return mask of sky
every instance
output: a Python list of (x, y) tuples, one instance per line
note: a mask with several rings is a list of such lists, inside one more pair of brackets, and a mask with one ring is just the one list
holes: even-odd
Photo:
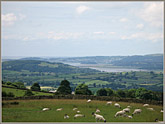
[(38, 57), (48, 56), (51, 57), (68, 57), (91, 56), (113, 56), (142, 55), (159, 53), (163, 53), (164, 45), (164, 34), (163, 36), (164, 28), (163, 24), (164, 20), (163, 13), (164, 3), (162, 2), (134, 2), (109, 2), (71, 2), (26, 2), (11, 2), (1, 2), (1, 20), (2, 24), (1, 29), (1, 48), (2, 56), (15, 56)]

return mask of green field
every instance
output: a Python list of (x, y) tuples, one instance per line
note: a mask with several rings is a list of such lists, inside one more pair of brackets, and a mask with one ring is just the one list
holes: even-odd
[[(7, 93), (12, 92), (14, 95), (14, 97), (20, 97), (24, 96), (24, 95), (26, 91), (27, 90), (16, 89), (10, 88), (2, 87), (2, 91), (5, 91)], [(54, 95), (51, 93), (46, 93), (34, 91), (31, 92), (35, 95), (34, 96), (48, 95), (46, 96), (50, 95)]]
[[(150, 90), (157, 91), (162, 91), (163, 87), (163, 75), (162, 73), (154, 72), (154, 75), (149, 72), (128, 72), (127, 76), (126, 73), (127, 72), (117, 73), (107, 73), (103, 72), (97, 73), (99, 72), (94, 73), (90, 73), (84, 74), (86, 73), (65, 74), (58, 74), (54, 73), (42, 72), (40, 75), (39, 72), (30, 72), (22, 70), (21, 72), (4, 70), (3, 73), (3, 79), (6, 83), (7, 81), (14, 82), (22, 82), (26, 85), (24, 86), (31, 86), (33, 82), (34, 83), (37, 82), (42, 86), (47, 86), (57, 88), (62, 80), (65, 79), (66, 79), (71, 83), (71, 87), (75, 88), (78, 84), (84, 83), (88, 85), (91, 88), (100, 88), (104, 87), (111, 88), (115, 90), (122, 87), (123, 89), (127, 89), (143, 87)], [(94, 83), (95, 85), (97, 87), (94, 87)]]
[[(14, 105), (8, 104), (4, 105), (2, 109), (2, 121), (5, 122), (94, 122), (96, 121), (94, 117), (90, 114), (96, 110), (96, 108), (100, 109), (100, 114), (103, 115), (107, 122), (153, 122), (157, 117), (161, 122), (163, 119), (163, 114), (159, 111), (163, 108), (162, 106), (150, 105), (150, 107), (154, 108), (155, 111), (150, 111), (143, 107), (143, 104), (136, 103), (132, 103), (120, 102), (119, 103), (123, 109), (129, 105), (131, 106), (131, 112), (127, 115), (131, 115), (135, 108), (139, 108), (143, 109), (141, 114), (134, 115), (132, 119), (129, 119), (124, 117), (120, 117), (114, 118), (115, 113), (121, 109), (117, 108), (116, 108), (112, 105), (113, 106), (108, 106), (106, 105), (106, 101), (98, 101), (94, 100), (90, 103), (87, 103), (86, 100), (64, 100), (50, 99), (47, 99), (43, 100), (13, 100), (3, 101), (3, 103), (8, 103), (16, 101), (20, 103), (18, 105)], [(74, 115), (77, 113), (71, 109), (75, 108), (73, 107), (77, 107), (80, 112), (85, 115), (85, 117), (79, 118), (74, 119)], [(46, 111), (41, 111), (42, 109), (47, 107), (51, 109), (52, 110)], [(64, 114), (67, 114), (71, 117), (68, 119), (64, 119)], [(63, 108), (63, 110), (59, 112), (55, 110), (58, 108)], [(114, 101), (113, 104), (115, 103)]]

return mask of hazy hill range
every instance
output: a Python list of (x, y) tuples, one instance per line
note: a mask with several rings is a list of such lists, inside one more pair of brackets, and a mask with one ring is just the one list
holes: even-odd
[(121, 59), (122, 60), (113, 61), (112, 64), (116, 66), (130, 66), (137, 67), (141, 69), (147, 69), (151, 70), (149, 69), (158, 70), (156, 69), (160, 70), (158, 69), (162, 70), (163, 68), (163, 55), (161, 54), (153, 54), (153, 55), (137, 56), (131, 56)]
[(76, 67), (61, 63), (53, 62), (54, 63), (44, 61), (34, 60), (16, 60), (12, 61), (6, 61), (2, 63), (2, 70), (19, 71), (25, 70), (31, 72), (50, 72), (66, 74), (69, 73), (83, 73), (96, 72), (100, 72), (98, 71), (93, 69), (83, 68)]
[(53, 62), (71, 63), (89, 64), (109, 64), (113, 66), (118, 66), (133, 67), (141, 69), (156, 70), (162, 70), (163, 68), (163, 54), (149, 54), (151, 55), (147, 55), (141, 56), (143, 55), (126, 56), (100, 56), (82, 57), (60, 57), (56, 58), (54, 57), (45, 58), (33, 57), (23, 58), (20, 60), (39, 60)]

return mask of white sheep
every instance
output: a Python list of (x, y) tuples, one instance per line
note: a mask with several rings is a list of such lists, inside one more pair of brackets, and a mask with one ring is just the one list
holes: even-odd
[(63, 109), (64, 108), (60, 108), (56, 109), (56, 111), (62, 111)]
[(106, 119), (101, 115), (97, 114), (93, 112), (92, 115), (94, 115), (97, 122), (98, 120), (102, 121), (101, 120), (105, 122), (106, 122)]
[(131, 108), (131, 106), (127, 106), (127, 108)]
[(120, 111), (116, 112), (115, 117), (114, 115), (115, 119), (117, 116), (124, 116), (125, 112), (126, 111), (121, 110), (123, 111)]
[(100, 113), (100, 110), (98, 109), (96, 109), (96, 113)]
[(79, 108), (73, 108), (73, 111), (77, 110)]
[(66, 113), (64, 116), (64, 119), (69, 119), (69, 117)]
[(85, 115), (81, 114), (76, 114), (75, 116), (74, 114), (74, 119), (78, 117), (85, 117)]
[(115, 103), (114, 106), (120, 108), (121, 108), (119, 104), (117, 103)]
[(159, 111), (163, 113), (164, 111), (163, 110)]
[(129, 113), (130, 111), (130, 109), (129, 108), (125, 108), (125, 109), (122, 110)]
[(110, 101), (105, 104), (107, 105), (112, 105), (112, 101)]
[(149, 104), (144, 104), (143, 107), (149, 107)]
[(129, 115), (125, 114), (123, 114), (123, 117), (128, 117), (126, 118), (132, 119), (133, 117)]
[(134, 118), (132, 116), (128, 115), (128, 118), (130, 119)]
[(46, 111), (50, 110), (50, 108), (43, 108), (42, 111)]
[(143, 111), (140, 109), (135, 109), (133, 113), (132, 112), (132, 116), (135, 114), (139, 114)]
[(154, 111), (156, 111), (152, 108), (147, 108), (147, 110)]
[(82, 113), (79, 111), (77, 111), (77, 113)]
[(87, 100), (87, 103), (90, 103), (91, 101), (91, 99)]

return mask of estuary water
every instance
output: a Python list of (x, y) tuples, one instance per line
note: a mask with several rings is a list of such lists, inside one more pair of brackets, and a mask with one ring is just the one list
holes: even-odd
[(66, 64), (73, 65), (71, 66), (76, 66), (82, 68), (89, 68), (98, 70), (104, 72), (124, 72), (139, 71), (147, 71), (149, 70), (140, 69), (129, 67), (114, 66), (107, 64), (87, 64), (73, 63), (64, 63)]

